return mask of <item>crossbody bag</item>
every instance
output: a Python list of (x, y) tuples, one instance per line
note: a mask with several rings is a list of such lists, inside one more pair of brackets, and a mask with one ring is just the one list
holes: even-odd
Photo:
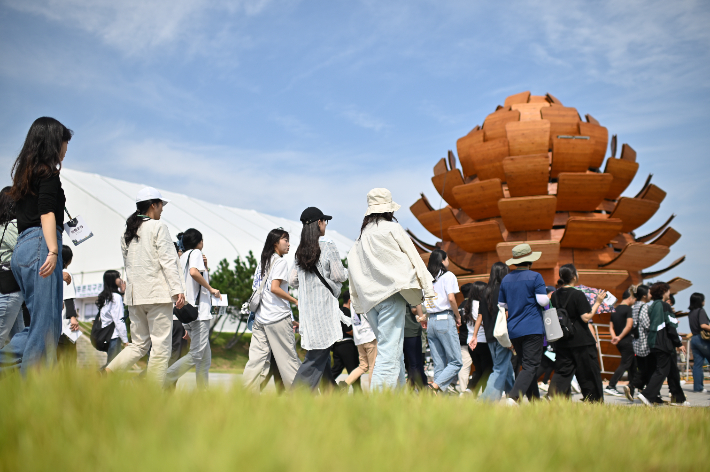
[[(182, 309), (173, 308), (173, 313), (178, 319), (178, 320), (184, 324), (187, 324), (193, 322), (198, 319), (199, 315), (199, 302), (201, 294), (202, 286), (198, 285), (198, 294), (194, 306), (186, 302)], [(185, 269), (185, 273), (189, 275), (188, 269), (191, 253), (195, 250), (191, 250), (188, 255), (186, 264)]]

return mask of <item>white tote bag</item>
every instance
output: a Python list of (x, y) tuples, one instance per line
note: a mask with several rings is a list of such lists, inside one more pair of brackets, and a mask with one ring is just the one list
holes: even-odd
[(563, 332), (559, 320), (556, 308), (551, 307), (543, 312), (543, 319), (544, 323), (545, 333), (548, 343), (557, 341), (563, 337)]
[(496, 339), (503, 347), (507, 348), (511, 346), (511, 342), (508, 335), (507, 322), (505, 311), (503, 307), (499, 306), (499, 308), (493, 334)]

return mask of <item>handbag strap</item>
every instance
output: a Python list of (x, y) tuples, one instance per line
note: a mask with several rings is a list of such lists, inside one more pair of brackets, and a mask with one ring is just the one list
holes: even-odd
[(314, 265), (315, 274), (316, 274), (319, 279), (332, 295), (337, 298), (333, 292), (332, 288), (327, 283), (325, 279), (318, 270), (317, 265)]
[[(201, 291), (202, 287), (198, 282), (198, 294), (196, 298), (195, 305), (193, 306), (199, 307), (199, 302), (201, 295)], [(194, 250), (193, 248), (188, 254), (188, 255), (185, 268), (185, 272), (189, 277), (189, 273), (188, 269), (191, 255)]]
[(271, 258), (269, 262), (269, 266), (267, 271), (264, 273), (264, 277), (260, 283), (259, 289), (258, 289), (261, 294), (264, 290), (271, 271), (274, 265), (274, 257), (278, 257), (275, 253)]

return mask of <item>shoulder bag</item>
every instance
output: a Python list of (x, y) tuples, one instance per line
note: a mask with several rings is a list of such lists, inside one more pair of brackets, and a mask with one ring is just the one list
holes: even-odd
[(113, 321), (105, 327), (102, 327), (100, 310), (94, 320), (90, 335), (90, 340), (95, 349), (103, 352), (107, 352), (115, 328), (115, 324)]
[(498, 308), (498, 314), (496, 320), (493, 334), (496, 339), (503, 347), (507, 348), (511, 346), (512, 344), (509, 338), (507, 327), (507, 319), (505, 313), (505, 309), (499, 305)]
[(250, 314), (248, 321), (248, 325), (253, 322), (255, 312), (256, 312), (261, 302), (264, 289), (269, 276), (274, 264), (274, 260), (273, 255), (268, 269), (265, 273), (263, 278), (258, 288), (254, 290), (248, 301), (243, 304), (241, 310), (243, 314), (247, 309)]
[[(181, 323), (188, 324), (198, 319), (199, 315), (199, 301), (200, 299), (202, 286), (198, 284), (198, 294), (194, 306), (186, 302), (184, 306), (180, 309), (174, 308), (173, 313)], [(188, 270), (190, 257), (193, 250), (191, 250), (187, 258), (185, 269), (185, 273), (189, 275), (189, 271)]]
[[(14, 293), (20, 291), (20, 288), (15, 278), (10, 266), (10, 263), (5, 263), (0, 266), (0, 293), (5, 294), (9, 294)], [(5, 226), (3, 231), (2, 238), (0, 238), (0, 247), (1, 247), (8, 226), (10, 223), (9, 221)]]
[[(570, 293), (564, 305), (557, 309), (553, 307), (543, 312), (543, 317), (546, 334), (548, 342), (552, 342), (560, 340), (569, 340), (574, 336), (575, 332), (574, 326), (568, 315), (566, 308), (573, 294)], [(559, 293), (558, 295), (558, 304), (559, 302)]]

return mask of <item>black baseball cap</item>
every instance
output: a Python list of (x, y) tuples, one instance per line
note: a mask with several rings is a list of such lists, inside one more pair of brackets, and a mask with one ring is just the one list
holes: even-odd
[(322, 211), (315, 207), (309, 207), (303, 211), (301, 215), (300, 220), (303, 224), (309, 224), (321, 220), (331, 220), (333, 216), (324, 215)]

